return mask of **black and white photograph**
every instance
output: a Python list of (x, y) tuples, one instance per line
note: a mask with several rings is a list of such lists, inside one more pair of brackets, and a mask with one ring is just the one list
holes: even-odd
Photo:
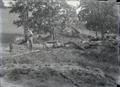
[(0, 87), (120, 87), (120, 50), (119, 52), (120, 46), (120, 4), (115, 0), (0, 0)]

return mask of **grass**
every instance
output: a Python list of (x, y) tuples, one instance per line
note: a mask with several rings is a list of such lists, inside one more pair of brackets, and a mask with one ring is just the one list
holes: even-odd
[(10, 33), (2, 33), (1, 36), (2, 36), (1, 39), (1, 43), (5, 44), (11, 42), (12, 41), (17, 37), (22, 36), (22, 34), (18, 34)]
[[(56, 87), (56, 85), (59, 87), (71, 87), (69, 86), (75, 87), (73, 86), (82, 87), (115, 87), (115, 79), (114, 75), (116, 75), (119, 73), (118, 70), (118, 64), (116, 55), (116, 50), (102, 46), (102, 47), (97, 46), (99, 47), (92, 49), (94, 48), (87, 49), (84, 51), (79, 50), (72, 48), (67, 48), (69, 49), (64, 48), (50, 49), (42, 49), (38, 52), (32, 53), (25, 55), (18, 56), (12, 57), (13, 56), (6, 57), (2, 59), (3, 63), (3, 67), (6, 69), (6, 73), (4, 76), (8, 79), (12, 81), (23, 81), (20, 83), (28, 85), (28, 87)], [(65, 42), (70, 41), (76, 42), (78, 44), (80, 40), (78, 39), (73, 39), (71, 40), (69, 37), (68, 39), (64, 38)], [(74, 68), (71, 70), (68, 69), (70, 68), (65, 66), (65, 65), (70, 66), (76, 66), (80, 67), (80, 69), (76, 69)], [(64, 70), (63, 72), (61, 68), (65, 69)], [(21, 49), (18, 49), (18, 53), (19, 51)]]

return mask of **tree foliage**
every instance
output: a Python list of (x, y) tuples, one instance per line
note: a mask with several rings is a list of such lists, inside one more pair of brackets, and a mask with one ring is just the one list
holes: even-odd
[(107, 31), (109, 30), (109, 31), (113, 33), (114, 31), (114, 33), (117, 32), (117, 16), (115, 4), (112, 2), (101, 2), (86, 0), (87, 1), (83, 1), (81, 4), (82, 10), (80, 11), (78, 16), (80, 21), (85, 23), (86, 27), (90, 30), (96, 31), (97, 32), (101, 32), (101, 34), (103, 34)]
[(12, 13), (16, 13), (20, 16), (18, 16), (19, 19), (14, 21), (14, 22), (18, 27), (21, 26), (26, 26), (26, 24), (28, 28), (32, 28), (36, 29), (37, 28), (41, 28), (47, 26), (49, 24), (50, 26), (50, 21), (52, 21), (53, 17), (56, 15), (59, 8), (60, 7), (56, 5), (56, 7), (51, 4), (55, 3), (51, 1), (53, 0), (30, 0), (26, 1), (22, 0), (17, 0), (15, 6), (14, 4), (10, 12)]
[(59, 27), (60, 25), (61, 29), (64, 29), (67, 25), (66, 26), (66, 21), (68, 21), (72, 23), (74, 23), (69, 19), (74, 16), (74, 12), (73, 10), (75, 9), (72, 9), (68, 6), (64, 0), (63, 1), (55, 0), (26, 0), (28, 1), (22, 0), (16, 0), (16, 4), (13, 5), (11, 10), (10, 13), (14, 13), (18, 14), (18, 19), (14, 21), (14, 25), (15, 23), (18, 27), (23, 26), (25, 29), (26, 27), (33, 30), (33, 32), (41, 33), (42, 32), (51, 32), (49, 33), (53, 34), (55, 29), (56, 29), (58, 25)]

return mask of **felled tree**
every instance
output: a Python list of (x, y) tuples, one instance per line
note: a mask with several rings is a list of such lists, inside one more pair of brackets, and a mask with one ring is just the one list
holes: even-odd
[(113, 33), (117, 32), (117, 17), (116, 13), (115, 4), (110, 2), (101, 2), (86, 0), (84, 3), (83, 1), (81, 5), (82, 9), (81, 11), (80, 11), (78, 16), (80, 21), (85, 23), (86, 27), (90, 30), (98, 32), (101, 32), (102, 38), (104, 38), (104, 35), (106, 31), (109, 31)]

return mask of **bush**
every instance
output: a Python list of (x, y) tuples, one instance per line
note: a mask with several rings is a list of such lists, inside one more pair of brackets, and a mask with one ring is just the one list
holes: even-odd
[(11, 81), (16, 81), (21, 79), (20, 76), (20, 74), (19, 69), (13, 69), (11, 70), (10, 70), (6, 73), (5, 78), (9, 79)]

